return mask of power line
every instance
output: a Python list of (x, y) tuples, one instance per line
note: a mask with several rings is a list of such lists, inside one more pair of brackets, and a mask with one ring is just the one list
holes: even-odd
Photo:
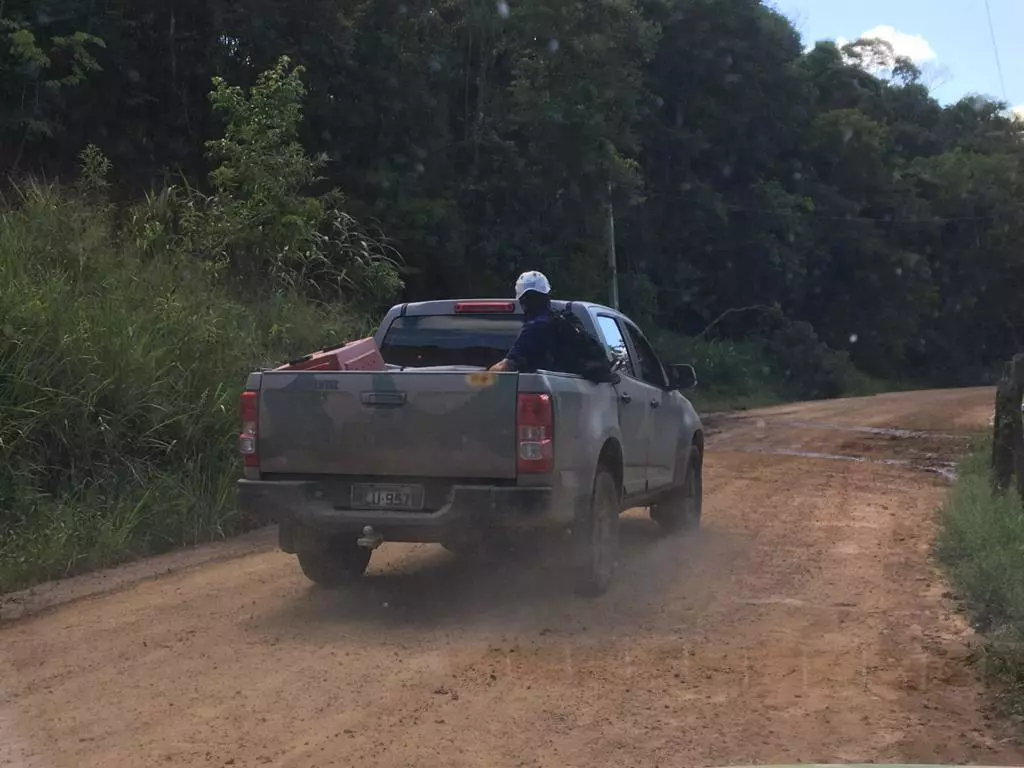
[(1008, 101), (1007, 93), (995, 31), (992, 17), (990, 0), (984, 0), (985, 9), (994, 53), (997, 70), (1003, 98), (1004, 102)]

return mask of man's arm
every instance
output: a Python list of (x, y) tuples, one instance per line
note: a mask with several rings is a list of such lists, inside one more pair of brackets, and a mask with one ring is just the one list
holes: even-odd
[(537, 324), (528, 323), (523, 326), (512, 347), (504, 359), (493, 365), (488, 369), (493, 372), (501, 372), (516, 371), (530, 367), (530, 362), (538, 359), (542, 343), (543, 328)]

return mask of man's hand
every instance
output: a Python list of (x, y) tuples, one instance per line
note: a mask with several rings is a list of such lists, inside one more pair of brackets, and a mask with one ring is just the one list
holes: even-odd
[(496, 363), (488, 369), (491, 372), (508, 372), (510, 369), (509, 362), (506, 358)]

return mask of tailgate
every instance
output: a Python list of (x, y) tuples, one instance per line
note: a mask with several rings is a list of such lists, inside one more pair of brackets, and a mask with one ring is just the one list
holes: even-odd
[(502, 479), (516, 476), (515, 432), (517, 376), (481, 373), (403, 371), (399, 372), (266, 372), (262, 373), (259, 404), (259, 444), (260, 470), (265, 473), (356, 475)]

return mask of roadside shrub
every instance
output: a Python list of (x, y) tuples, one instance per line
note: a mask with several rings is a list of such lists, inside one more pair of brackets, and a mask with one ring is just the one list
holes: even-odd
[(993, 490), (990, 470), (991, 438), (978, 442), (959, 468), (957, 480), (940, 512), (937, 552), (982, 638), (974, 656), (981, 672), (998, 686), (1004, 706), (1017, 715), (1024, 715), (1024, 556), (1024, 507), (1015, 492), (1000, 493)]
[(1019, 632), (1024, 632), (1024, 513), (1019, 496), (1013, 492), (999, 493), (993, 490), (990, 472), (991, 441), (981, 441), (961, 465), (957, 482), (942, 509), (939, 554), (949, 567), (954, 581), (969, 599), (972, 611), (979, 625), (989, 628), (1001, 625), (1009, 625)]
[(142, 250), (116, 230), (110, 208), (87, 197), (52, 186), (30, 184), (0, 215), (0, 590), (230, 534), (247, 526), (235, 511), (233, 486), (238, 473), (234, 447), (238, 395), (246, 372), (364, 332), (369, 322), (341, 305), (316, 304), (283, 287), (244, 304), (218, 277), (218, 271), (172, 248)]
[(707, 340), (683, 337), (663, 330), (654, 330), (651, 340), (666, 364), (687, 363), (695, 366), (699, 382), (697, 390), (690, 397), (701, 409), (725, 409), (753, 407), (771, 404), (779, 400), (778, 381), (772, 379), (773, 373), (766, 356), (763, 343), (757, 340), (735, 341), (717, 339)]
[(865, 395), (881, 391), (884, 387), (855, 368), (846, 352), (833, 350), (820, 340), (809, 324), (790, 321), (780, 316), (774, 318), (764, 337), (754, 336), (742, 340), (687, 338), (663, 330), (652, 332), (652, 340), (666, 363), (690, 363), (696, 367), (700, 384), (692, 398), (702, 407), (730, 409), (763, 406), (782, 401), (824, 399), (842, 396)]
[(307, 156), (296, 139), (304, 91), (298, 70), (282, 58), (248, 93), (215, 80), (212, 101), (225, 120), (225, 138), (211, 143), (211, 154), (218, 163), (211, 176), (212, 196), (187, 187), (169, 187), (122, 211), (108, 201), (106, 177), (112, 167), (96, 146), (82, 152), (82, 176), (73, 188), (26, 183), (0, 209), (0, 591), (179, 546), (228, 535), (248, 526), (235, 510), (237, 400), (246, 372), (367, 333), (370, 314), (402, 286), (393, 252), (344, 212), (339, 191), (315, 197), (305, 193), (321, 163)]
[(306, 192), (318, 179), (325, 160), (307, 155), (298, 139), (305, 88), (301, 79), (303, 67), (292, 67), (288, 57), (282, 57), (273, 68), (261, 74), (248, 92), (215, 77), (210, 96), (215, 113), (224, 120), (224, 137), (207, 143), (210, 159), (216, 164), (209, 177), (212, 195), (187, 186), (173, 186), (153, 195), (131, 212), (130, 221), (137, 244), (148, 252), (170, 247), (215, 270), (224, 270), (250, 294), (281, 288), (324, 301), (344, 300), (367, 311), (381, 308), (403, 287), (398, 254), (380, 233), (372, 232), (345, 211), (345, 197), (337, 188), (316, 196)]
[(833, 398), (848, 392), (853, 382), (856, 372), (847, 352), (835, 351), (821, 341), (809, 323), (783, 320), (768, 338), (765, 350), (774, 378), (782, 382), (783, 390), (793, 398), (805, 400)]

